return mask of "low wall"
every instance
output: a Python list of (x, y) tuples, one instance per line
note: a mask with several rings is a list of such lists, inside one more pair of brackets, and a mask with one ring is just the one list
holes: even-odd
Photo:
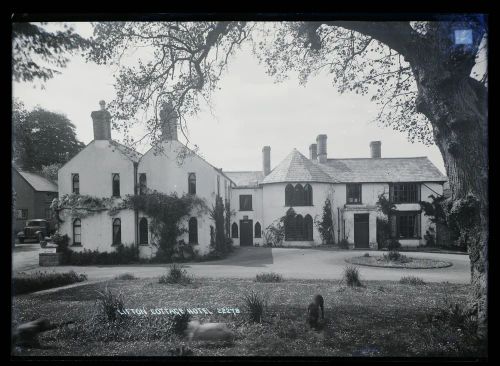
[(56, 266), (60, 265), (62, 257), (62, 253), (40, 253), (39, 256), (39, 266)]

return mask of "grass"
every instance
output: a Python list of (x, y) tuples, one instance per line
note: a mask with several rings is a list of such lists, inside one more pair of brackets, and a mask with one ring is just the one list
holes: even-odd
[(354, 266), (346, 266), (344, 270), (343, 281), (350, 287), (358, 287), (362, 286), (362, 285), (359, 278), (359, 270)]
[(245, 294), (243, 298), (247, 316), (247, 318), (250, 322), (257, 323), (261, 323), (262, 321), (266, 306), (266, 303), (263, 297), (256, 292), (252, 291), (246, 294)]
[[(14, 298), (12, 308), (13, 325), (43, 317), (56, 318), (60, 322), (75, 320), (74, 325), (46, 332), (40, 336), (40, 342), (48, 348), (19, 350), (16, 354), (36, 356), (168, 356), (188, 343), (184, 338), (172, 331), (172, 317), (167, 315), (129, 316), (125, 322), (97, 322), (93, 316), (98, 291), (102, 293), (106, 288), (116, 294), (121, 292), (125, 308), (181, 308), (204, 307), (212, 310), (213, 314), (192, 315), (201, 322), (225, 322), (235, 334), (235, 342), (229, 345), (216, 345), (191, 341), (189, 348), (195, 356), (294, 356), (328, 356), (347, 357), (351, 356), (422, 357), (442, 356), (449, 357), (478, 357), (478, 346), (458, 311), (445, 305), (464, 303), (470, 290), (470, 285), (443, 283), (430, 283), (425, 286), (410, 286), (388, 281), (363, 281), (364, 287), (347, 287), (335, 281), (319, 280), (289, 280), (279, 283), (260, 283), (250, 279), (199, 279), (194, 283), (183, 286), (172, 286), (167, 289), (155, 279), (142, 279), (126, 282), (112, 279), (106, 283), (94, 283), (36, 296), (29, 295)], [(308, 328), (304, 318), (308, 303), (316, 293), (321, 293), (325, 300), (325, 325), (321, 333)], [(267, 299), (267, 307), (261, 323), (249, 323), (245, 316), (244, 299), (239, 295), (254, 291)], [(218, 314), (215, 310), (224, 307), (240, 308), (240, 314)]]
[(174, 264), (170, 266), (165, 275), (160, 276), (159, 283), (164, 284), (179, 284), (184, 285), (189, 284), (193, 282), (193, 278), (189, 275), (186, 270), (182, 268), (179, 264)]
[(417, 286), (426, 284), (421, 278), (413, 276), (405, 276), (401, 278), (399, 282), (401, 284), (407, 284)]
[(277, 273), (269, 272), (271, 273), (261, 273), (256, 275), (256, 279), (254, 279), (258, 282), (270, 283), (273, 282), (282, 282), (283, 280), (283, 276)]
[(73, 271), (61, 273), (38, 271), (28, 275), (21, 275), (13, 278), (13, 286), (15, 294), (17, 295), (39, 291), (47, 289), (59, 287), (79, 282), (87, 281), (87, 276), (84, 274), (78, 274)]

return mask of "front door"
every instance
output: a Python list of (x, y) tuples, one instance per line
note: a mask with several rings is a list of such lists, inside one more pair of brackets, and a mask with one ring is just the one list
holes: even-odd
[(253, 220), (240, 220), (240, 246), (252, 246), (253, 244)]
[(354, 238), (355, 248), (369, 248), (369, 214), (354, 214)]

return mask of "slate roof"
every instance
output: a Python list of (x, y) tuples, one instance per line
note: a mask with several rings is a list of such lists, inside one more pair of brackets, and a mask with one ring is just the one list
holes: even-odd
[(317, 182), (332, 183), (333, 181), (331, 177), (321, 169), (318, 165), (314, 163), (303, 155), (295, 148), (287, 157), (266, 176), (262, 182), (262, 184), (285, 182)]
[(328, 159), (326, 163), (313, 162), (298, 151), (294, 149), (271, 173), (262, 180), (262, 184), (285, 182), (312, 182), (335, 183), (404, 182), (447, 182), (447, 177), (443, 175), (427, 157), (393, 158), (364, 158), (342, 159)]
[(243, 188), (244, 187), (258, 187), (259, 183), (264, 179), (264, 175), (262, 171), (225, 171), (224, 173), (239, 187)]
[(137, 163), (140, 159), (142, 156), (142, 154), (133, 149), (126, 146), (114, 140), (109, 140), (109, 143), (124, 155), (132, 161)]
[(42, 192), (58, 192), (58, 186), (54, 183), (47, 179), (37, 174), (18, 170), (19, 174), (32, 186), (34, 190)]

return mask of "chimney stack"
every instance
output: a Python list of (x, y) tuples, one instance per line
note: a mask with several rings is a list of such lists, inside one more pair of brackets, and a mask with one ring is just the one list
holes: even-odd
[(317, 154), (317, 144), (311, 144), (309, 147), (310, 156), (310, 160), (315, 161), (316, 161), (318, 157)]
[(327, 135), (325, 134), (322, 134), (318, 135), (316, 140), (317, 142), (317, 155), (319, 163), (326, 163), (327, 159)]
[(99, 102), (100, 106), (100, 111), (94, 111), (90, 114), (93, 121), (94, 140), (111, 140), (111, 117), (110, 113), (106, 109), (105, 102), (103, 99)]
[(264, 146), (262, 150), (263, 166), (263, 172), (266, 177), (270, 172), (271, 170), (270, 165), (271, 167), (270, 157), (270, 153), (271, 149), (270, 146)]
[(371, 143), (370, 141), (371, 158), (381, 158), (381, 141), (372, 141)]
[(170, 101), (163, 104), (160, 111), (160, 118), (162, 138), (164, 140), (178, 140), (177, 131), (177, 114), (173, 107), (172, 103)]

